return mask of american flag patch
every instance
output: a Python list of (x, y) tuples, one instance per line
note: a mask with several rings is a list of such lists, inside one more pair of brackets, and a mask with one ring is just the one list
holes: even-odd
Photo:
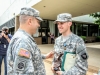
[(18, 55), (21, 56), (28, 58), (30, 58), (30, 52), (28, 50), (20, 49)]

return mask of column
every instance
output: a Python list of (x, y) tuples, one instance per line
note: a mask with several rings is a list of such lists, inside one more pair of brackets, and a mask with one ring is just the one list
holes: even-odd
[(15, 33), (18, 29), (20, 24), (19, 21), (19, 16), (15, 16)]

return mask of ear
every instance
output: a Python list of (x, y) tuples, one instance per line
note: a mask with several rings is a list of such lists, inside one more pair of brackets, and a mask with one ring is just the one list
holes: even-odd
[(69, 24), (70, 27), (72, 24), (72, 22), (67, 23)]
[(30, 17), (28, 20), (28, 25), (31, 25), (32, 23), (32, 19)]

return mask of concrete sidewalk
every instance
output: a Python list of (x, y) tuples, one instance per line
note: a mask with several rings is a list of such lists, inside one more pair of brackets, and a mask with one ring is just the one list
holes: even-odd
[(86, 47), (93, 48), (100, 49), (100, 42), (95, 42), (97, 43), (86, 43)]
[[(99, 64), (100, 58), (100, 43), (86, 43), (87, 50), (89, 55), (88, 63), (89, 65), (89, 70), (88, 68), (89, 72), (88, 70), (87, 75), (93, 75), (93, 73), (97, 73), (97, 71), (98, 71), (100, 67), (100, 62)], [(39, 49), (40, 47), (41, 52), (45, 54), (46, 53), (51, 52), (49, 51), (53, 50), (53, 44), (47, 44), (45, 45), (38, 45)], [(50, 67), (52, 59), (46, 59), (48, 60), (44, 60), (44, 61), (46, 68), (47, 75), (53, 75), (51, 71), (50, 72), (51, 68), (51, 65)]]
[[(86, 45), (89, 57), (88, 62), (90, 65), (95, 66), (100, 68), (100, 63), (97, 61), (100, 61), (100, 43), (87, 43)], [(47, 53), (53, 50), (53, 44), (47, 44), (43, 45), (38, 45), (38, 46), (40, 49), (42, 53)]]
[[(95, 70), (98, 70), (98, 68), (100, 68), (100, 62), (99, 61), (100, 61), (100, 43), (86, 43), (87, 50), (89, 55), (88, 64), (89, 64), (89, 69), (90, 71), (87, 72), (87, 75), (93, 75), (93, 73), (92, 72), (94, 72), (95, 73), (96, 71)], [(43, 45), (38, 45), (39, 48), (40, 48), (41, 51), (44, 54), (48, 53), (49, 52), (53, 50), (53, 46), (55, 46), (53, 44), (43, 44)], [(49, 59), (44, 60), (45, 68), (46, 68), (46, 75), (53, 75), (52, 71), (51, 71), (51, 61), (53, 60), (51, 58)], [(2, 64), (2, 74), (1, 75), (4, 75), (4, 63)], [(95, 69), (94, 71), (93, 69)], [(91, 68), (93, 68), (91, 69)], [(92, 71), (92, 72), (91, 72)]]

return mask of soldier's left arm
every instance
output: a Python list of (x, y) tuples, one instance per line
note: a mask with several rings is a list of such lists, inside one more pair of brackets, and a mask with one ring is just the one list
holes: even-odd
[(66, 71), (62, 72), (62, 75), (86, 75), (86, 74), (88, 67), (87, 58), (88, 60), (88, 55), (86, 49), (86, 47), (83, 40), (81, 39), (79, 40), (78, 41), (76, 47), (76, 56), (77, 54), (74, 66), (68, 71)]

